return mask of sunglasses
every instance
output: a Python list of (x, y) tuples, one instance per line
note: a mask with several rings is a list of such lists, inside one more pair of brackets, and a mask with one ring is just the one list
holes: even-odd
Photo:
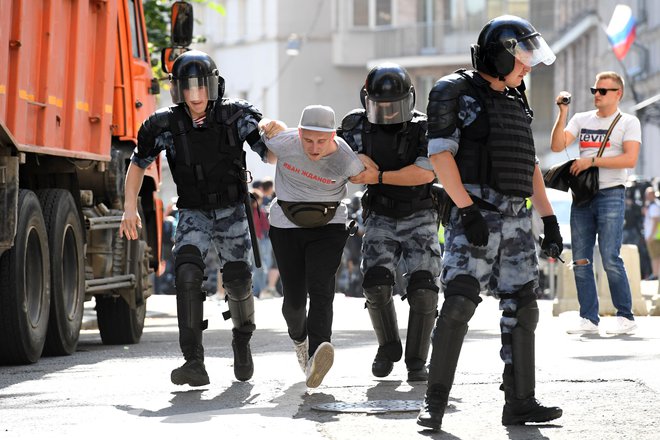
[(617, 91), (620, 89), (616, 88), (595, 88), (591, 87), (590, 90), (592, 95), (595, 95), (597, 91), (601, 96), (607, 95), (608, 91)]

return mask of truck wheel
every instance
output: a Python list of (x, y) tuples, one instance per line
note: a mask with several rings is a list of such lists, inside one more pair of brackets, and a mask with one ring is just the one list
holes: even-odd
[(79, 337), (83, 314), (85, 290), (85, 265), (83, 251), (84, 236), (80, 218), (73, 197), (69, 191), (62, 189), (49, 189), (38, 192), (48, 234), (50, 255), (51, 280), (51, 308), (48, 329), (44, 351), (45, 355), (69, 355), (75, 352)]
[(18, 200), (18, 220), (14, 246), (0, 257), (0, 364), (24, 364), (36, 362), (40, 357), (44, 347), (48, 325), (50, 305), (50, 276), (48, 240), (45, 224), (38, 198), (32, 191), (20, 189)]
[(100, 334), (103, 343), (108, 345), (121, 344), (135, 344), (139, 342), (143, 331), (146, 312), (146, 304), (145, 291), (148, 287), (148, 259), (145, 240), (128, 242), (128, 246), (134, 246), (135, 257), (130, 264), (132, 268), (131, 273), (135, 274), (137, 282), (135, 289), (137, 298), (143, 298), (136, 308), (131, 308), (121, 296), (96, 295), (96, 309)]

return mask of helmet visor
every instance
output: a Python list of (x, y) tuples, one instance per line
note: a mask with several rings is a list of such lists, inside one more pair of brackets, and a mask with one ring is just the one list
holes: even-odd
[(547, 65), (551, 64), (555, 61), (556, 57), (554, 53), (543, 38), (538, 33), (529, 38), (517, 42), (510, 45), (504, 44), (507, 49), (514, 57), (527, 66), (532, 67), (542, 62)]
[(373, 124), (382, 124), (382, 125), (403, 123), (411, 120), (414, 100), (412, 92), (407, 97), (397, 101), (391, 102), (371, 100), (367, 95), (366, 100), (366, 111), (368, 121)]
[(200, 101), (204, 100), (215, 101), (218, 97), (218, 76), (213, 75), (199, 78), (195, 77), (176, 79), (171, 79), (171, 93), (172, 99), (175, 104), (179, 104), (188, 101)]

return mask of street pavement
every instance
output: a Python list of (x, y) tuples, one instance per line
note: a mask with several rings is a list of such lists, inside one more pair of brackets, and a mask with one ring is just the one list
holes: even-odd
[[(485, 296), (469, 326), (441, 433), (424, 430), (415, 423), (417, 405), (424, 397), (425, 385), (407, 383), (404, 361), (397, 363), (391, 376), (376, 380), (369, 371), (376, 348), (376, 343), (362, 299), (336, 295), (333, 340), (336, 349), (335, 364), (319, 388), (307, 390), (281, 315), (282, 298), (256, 300), (257, 331), (251, 341), (256, 370), (253, 379), (244, 383), (233, 379), (230, 324), (220, 318), (227, 305), (222, 301), (208, 300), (204, 310), (210, 326), (205, 333), (206, 364), (212, 384), (196, 389), (171, 385), (169, 372), (182, 363), (178, 350), (175, 297), (158, 295), (149, 299), (146, 327), (141, 343), (133, 346), (102, 346), (89, 308), (78, 352), (68, 357), (44, 358), (32, 366), (0, 367), (0, 439), (29, 438), (114, 438), (121, 436), (173, 439), (213, 438), (226, 439), (396, 439), (423, 438), (460, 439), (635, 439), (660, 439), (660, 317), (637, 317), (639, 329), (634, 336), (606, 336), (605, 329), (614, 323), (614, 317), (603, 317), (600, 335), (589, 336), (567, 335), (564, 330), (577, 315), (574, 311), (553, 318), (551, 301), (540, 300), (541, 318), (537, 330), (537, 398), (545, 404), (563, 407), (564, 417), (550, 423), (530, 426), (503, 427), (500, 422), (504, 394), (499, 389), (501, 370), (498, 302)], [(412, 411), (369, 413), (363, 409), (385, 405), (411, 407)], [(404, 339), (408, 304), (396, 299), (402, 339)], [(338, 409), (350, 408), (353, 412), (320, 411), (319, 404)]]

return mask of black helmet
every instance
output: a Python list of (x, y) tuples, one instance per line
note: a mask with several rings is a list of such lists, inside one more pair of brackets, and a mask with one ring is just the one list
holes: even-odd
[(364, 97), (363, 101), (369, 122), (376, 124), (396, 124), (411, 120), (415, 102), (415, 91), (408, 73), (402, 66), (392, 63), (384, 63), (375, 67), (368, 73), (362, 93)]
[(532, 67), (541, 62), (550, 65), (557, 58), (543, 38), (528, 21), (519, 17), (510, 15), (505, 15), (493, 19), (484, 26), (479, 35), (477, 44), (471, 46), (473, 67), (479, 71), (497, 77), (501, 79), (513, 70), (515, 58), (528, 66)]
[(208, 101), (215, 101), (224, 94), (224, 79), (220, 76), (216, 65), (209, 55), (203, 52), (195, 50), (185, 52), (177, 57), (172, 67), (172, 72), (170, 75), (172, 100), (176, 104), (185, 102), (184, 90), (189, 90), (191, 94), (198, 92), (200, 88), (205, 88), (208, 93)]

